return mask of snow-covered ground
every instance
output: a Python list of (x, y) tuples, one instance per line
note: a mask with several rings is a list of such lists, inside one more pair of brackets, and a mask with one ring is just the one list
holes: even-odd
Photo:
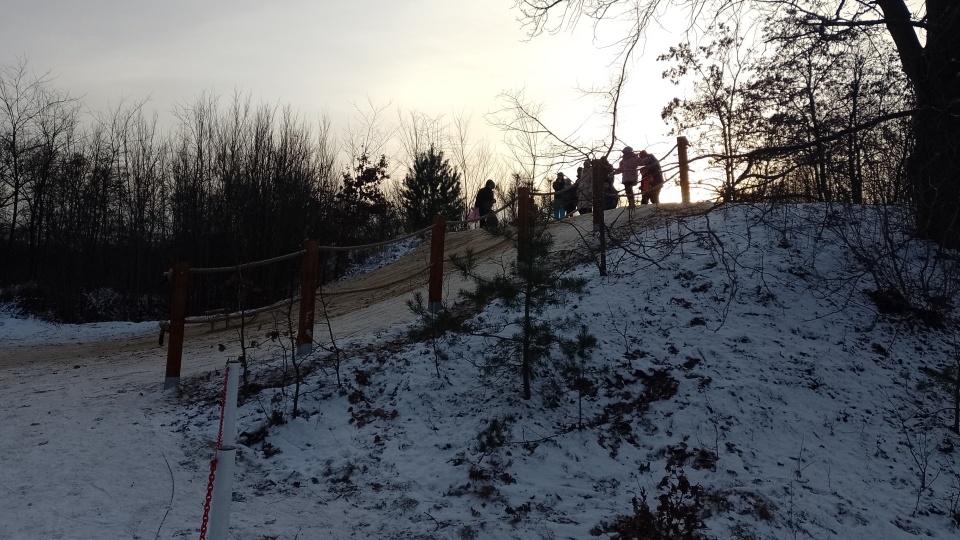
[(80, 325), (52, 323), (24, 317), (18, 311), (9, 308), (0, 310), (0, 346), (12, 344), (27, 344), (41, 342), (45, 344), (80, 343), (108, 339), (117, 339), (154, 332), (158, 327), (157, 322), (135, 323), (124, 322), (118, 323), (96, 323)]
[[(248, 356), (257, 381), (269, 387), (242, 400), (231, 535), (236, 540), (372, 538), (589, 538), (594, 527), (632, 512), (631, 499), (644, 493), (652, 509), (682, 476), (704, 488), (705, 538), (758, 539), (805, 538), (879, 539), (960, 538), (960, 451), (946, 392), (919, 390), (924, 368), (956, 363), (960, 345), (955, 324), (939, 329), (879, 315), (865, 292), (875, 286), (826, 222), (864, 226), (869, 216), (829, 215), (820, 205), (763, 209), (744, 206), (644, 231), (607, 255), (609, 275), (601, 278), (595, 265), (576, 266), (567, 275), (587, 278), (587, 293), (541, 315), (571, 333), (584, 323), (599, 343), (581, 372), (598, 391), (582, 398), (563, 384), (548, 390), (546, 374), (535, 379), (533, 400), (522, 400), (519, 377), (484, 378), (480, 372), (491, 338), (449, 335), (437, 342), (411, 342), (406, 336), (416, 318), (393, 309), (368, 324), (376, 330), (342, 341), (341, 386), (324, 345), (303, 364), (314, 368), (302, 383), (297, 418), (291, 417), (293, 386), (271, 387), (291, 366), (278, 356), (290, 346), (258, 329)], [(162, 393), (165, 348), (113, 350), (75, 359), (50, 353), (69, 344), (155, 337), (157, 324), (57, 326), (13, 318), (8, 310), (0, 326), (0, 539), (195, 538), (199, 535), (209, 468), (217, 435), (222, 367), (238, 350), (231, 334), (212, 335), (186, 355), (184, 394), (178, 399)], [(559, 248), (583, 251), (593, 236), (565, 228)], [(473, 317), (492, 323), (512, 315), (496, 303)], [(4, 364), (5, 351), (37, 350), (35, 361)], [(932, 277), (945, 259), (932, 268), (917, 267)]]

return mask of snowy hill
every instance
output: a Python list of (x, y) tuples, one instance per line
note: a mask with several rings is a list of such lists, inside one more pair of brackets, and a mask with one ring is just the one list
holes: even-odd
[[(661, 495), (692, 495), (685, 482), (702, 487), (696, 506), (704, 510), (703, 538), (762, 539), (801, 538), (887, 539), (960, 537), (960, 458), (950, 393), (917, 385), (929, 380), (921, 369), (958, 364), (960, 337), (953, 319), (922, 322), (907, 310), (895, 316), (881, 315), (868, 292), (879, 288), (849, 245), (872, 246), (873, 209), (840, 212), (821, 206), (762, 208), (742, 205), (639, 232), (607, 255), (609, 276), (599, 277), (596, 265), (576, 265), (566, 275), (588, 279), (587, 294), (544, 312), (544, 319), (576, 317), (563, 327), (574, 333), (584, 323), (599, 343), (582, 371), (597, 392), (578, 392), (538, 376), (532, 400), (522, 400), (519, 377), (484, 377), (482, 352), (491, 348), (490, 336), (448, 334), (436, 342), (410, 340), (413, 316), (374, 336), (342, 344), (339, 387), (332, 357), (322, 349), (303, 364), (313, 370), (301, 383), (297, 417), (291, 417), (293, 386), (272, 387), (293, 369), (282, 355), (288, 344), (266, 338), (249, 359), (262, 391), (243, 397), (238, 422), (241, 433), (231, 525), (233, 539), (375, 538), (502, 539), (611, 537), (610, 525), (633, 512), (632, 500), (642, 496), (655, 512)], [(175, 401), (159, 393), (160, 354), (155, 351), (115, 373), (70, 365), (3, 366), (4, 411), (0, 427), (0, 538), (194, 538), (198, 535), (208, 466), (219, 421), (219, 372), (204, 372), (186, 382), (184, 398)], [(904, 284), (912, 272), (937, 291), (956, 291), (956, 256), (938, 259), (906, 249), (902, 253)], [(512, 315), (496, 302), (472, 317), (504, 322)], [(583, 232), (574, 246), (566, 235), (560, 248), (582, 252), (595, 239)], [(208, 362), (227, 359), (211, 344)], [(674, 504), (676, 518), (691, 501)]]

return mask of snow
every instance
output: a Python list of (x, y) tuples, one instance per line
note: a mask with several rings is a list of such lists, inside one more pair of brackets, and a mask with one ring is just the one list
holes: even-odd
[(81, 325), (69, 324), (57, 324), (20, 316), (13, 316), (13, 312), (9, 310), (0, 314), (0, 346), (13, 343), (22, 344), (47, 343), (45, 344), (80, 343), (136, 336), (155, 331), (158, 326), (157, 322), (132, 323), (128, 322), (110, 323), (94, 323)]
[[(545, 312), (546, 319), (574, 316), (596, 336), (599, 345), (584, 369), (600, 389), (582, 402), (566, 388), (555, 407), (545, 407), (542, 395), (523, 401), (518, 377), (483, 378), (479, 365), (490, 338), (449, 335), (436, 344), (446, 356), (437, 366), (432, 342), (410, 343), (406, 337), (415, 317), (396, 308), (365, 311), (366, 332), (351, 332), (340, 371), (342, 388), (323, 348), (305, 360), (317, 367), (303, 382), (299, 406), (305, 415), (291, 418), (293, 387), (270, 388), (243, 399), (238, 413), (239, 446), (229, 535), (236, 540), (314, 538), (589, 538), (593, 527), (631, 512), (631, 500), (643, 491), (653, 509), (669, 457), (689, 452), (682, 474), (709, 492), (708, 538), (954, 539), (960, 537), (954, 515), (960, 510), (960, 461), (957, 436), (946, 428), (952, 419), (941, 394), (918, 390), (922, 368), (957, 362), (957, 329), (936, 329), (879, 315), (864, 291), (874, 286), (830, 227), (821, 227), (827, 208), (811, 205), (773, 209), (733, 207), (640, 232), (607, 255), (609, 275), (601, 278), (595, 265), (578, 265), (568, 274), (588, 279), (587, 294)], [(0, 316), (0, 539), (195, 538), (199, 535), (210, 460), (215, 451), (224, 363), (240, 353), (232, 334), (187, 337), (182, 397), (162, 393), (165, 349), (156, 345), (156, 323), (58, 326), (18, 318), (9, 310)], [(247, 350), (253, 376), (264, 383), (290, 372), (289, 343), (268, 340), (260, 327), (258, 345)], [(557, 226), (558, 247), (579, 249), (575, 242), (593, 242), (586, 215)], [(495, 419), (513, 418), (504, 446), (485, 452), (478, 450), (478, 436)], [(249, 442), (273, 410), (284, 411), (285, 423), (270, 427), (264, 441)], [(489, 322), (503, 321), (509, 314), (497, 303), (475, 316)], [(77, 358), (63, 351), (95, 351), (76, 344), (104, 342), (109, 349)], [(849, 223), (865, 223), (869, 209)]]

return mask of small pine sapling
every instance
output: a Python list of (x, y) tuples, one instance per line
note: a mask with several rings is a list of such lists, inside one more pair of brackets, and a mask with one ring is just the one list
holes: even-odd
[(414, 339), (423, 339), (429, 342), (434, 356), (436, 374), (438, 378), (443, 378), (440, 369), (441, 363), (449, 359), (449, 355), (442, 345), (444, 335), (448, 332), (458, 332), (462, 330), (461, 322), (445, 309), (435, 313), (431, 312), (425, 301), (422, 292), (414, 292), (413, 298), (407, 301), (406, 305), (417, 318), (421, 324), (411, 334)]
[[(532, 397), (531, 385), (537, 369), (543, 368), (545, 363), (565, 347), (578, 347), (561, 333), (563, 318), (545, 318), (546, 308), (553, 306), (561, 306), (570, 295), (582, 295), (586, 285), (586, 279), (565, 277), (549, 259), (553, 240), (546, 230), (548, 220), (538, 213), (529, 212), (528, 234), (517, 234), (522, 228), (501, 227), (491, 230), (491, 234), (503, 236), (510, 240), (517, 249), (518, 257), (501, 272), (489, 278), (477, 271), (478, 261), (472, 252), (451, 258), (453, 264), (464, 277), (473, 280), (474, 290), (461, 293), (479, 307), (495, 301), (501, 302), (508, 312), (506, 320), (495, 326), (468, 328), (469, 333), (486, 337), (495, 343), (487, 350), (485, 367), (488, 375), (515, 373), (522, 378), (524, 400)], [(586, 354), (593, 347), (582, 346)], [(508, 327), (515, 331), (507, 335)]]

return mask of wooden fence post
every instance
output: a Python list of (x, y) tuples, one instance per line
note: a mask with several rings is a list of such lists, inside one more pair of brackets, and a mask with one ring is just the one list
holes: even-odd
[(442, 300), (443, 266), (446, 221), (445, 217), (441, 215), (435, 215), (433, 220), (431, 242), (429, 279), (428, 292), (428, 311), (432, 314), (438, 314), (443, 308)]
[(683, 204), (690, 204), (689, 181), (689, 177), (688, 173), (689, 169), (687, 152), (688, 142), (685, 136), (677, 136), (677, 141), (679, 168), (679, 172), (681, 193), (681, 199)]
[(296, 339), (296, 352), (298, 356), (304, 356), (313, 352), (313, 334), (315, 319), (315, 313), (317, 278), (317, 270), (319, 254), (318, 241), (309, 239), (304, 242), (305, 254), (301, 266), (300, 289), (300, 299), (298, 325), (298, 331)]
[(171, 297), (169, 339), (167, 358), (164, 391), (171, 391), (178, 395), (180, 391), (180, 378), (184, 337), (184, 329), (187, 310), (188, 277), (189, 273), (189, 262), (179, 261), (174, 264), (170, 277), (171, 285)]

